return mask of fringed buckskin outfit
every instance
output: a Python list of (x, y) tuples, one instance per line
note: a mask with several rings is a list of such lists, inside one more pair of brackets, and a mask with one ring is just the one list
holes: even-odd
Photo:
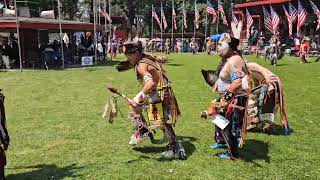
[[(180, 114), (180, 110), (171, 86), (171, 83), (166, 75), (162, 65), (164, 62), (163, 58), (147, 55), (142, 53), (142, 47), (141, 43), (127, 43), (123, 45), (127, 48), (128, 62), (131, 64), (126, 63), (122, 63), (123, 66), (116, 69), (128, 69), (130, 64), (134, 66), (138, 81), (142, 84), (147, 85), (147, 90), (143, 90), (136, 95), (133, 100), (137, 105), (137, 107), (131, 107), (131, 117), (135, 125), (135, 129), (131, 139), (135, 142), (130, 144), (135, 144), (139, 143), (140, 139), (144, 139), (148, 135), (152, 141), (153, 137), (152, 132), (159, 127), (164, 131), (166, 137), (169, 141), (168, 150), (163, 153), (163, 157), (170, 159), (175, 158), (186, 159), (185, 151), (181, 144), (178, 141), (173, 128), (175, 126), (177, 119)], [(151, 81), (157, 83), (157, 86), (153, 86), (149, 87), (148, 84)], [(147, 67), (144, 73), (138, 71), (140, 67)], [(157, 75), (154, 73), (148, 72), (148, 69), (153, 69), (157, 71)], [(143, 111), (147, 111), (147, 118), (143, 118)], [(129, 62), (130, 57), (133, 61)]]

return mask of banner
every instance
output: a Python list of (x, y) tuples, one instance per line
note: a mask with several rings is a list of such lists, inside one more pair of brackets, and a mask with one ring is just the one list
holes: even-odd
[(82, 61), (81, 65), (84, 66), (89, 66), (93, 65), (93, 56), (84, 56), (82, 57)]

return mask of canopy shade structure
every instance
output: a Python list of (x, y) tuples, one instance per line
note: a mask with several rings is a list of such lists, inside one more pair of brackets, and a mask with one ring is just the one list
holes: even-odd
[(216, 40), (214, 41), (220, 40), (220, 39), (222, 35), (223, 34), (214, 34), (216, 35), (212, 35), (210, 36), (212, 40)]
[[(21, 29), (29, 29), (48, 30), (59, 30), (59, 21), (56, 19), (33, 18), (31, 18), (19, 17), (19, 22), (18, 22), (20, 30)], [(74, 21), (61, 20), (61, 25), (63, 30), (82, 31), (93, 31), (94, 27), (93, 23), (78, 22)], [(17, 25), (16, 26), (16, 21), (15, 17), (1, 17), (0, 20), (0, 29), (15, 30)], [(101, 25), (97, 25), (97, 31), (103, 31), (105, 27)]]

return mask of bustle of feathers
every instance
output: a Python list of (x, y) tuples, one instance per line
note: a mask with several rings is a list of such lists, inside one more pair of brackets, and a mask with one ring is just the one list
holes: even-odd
[(218, 76), (216, 75), (216, 71), (210, 70), (203, 70), (202, 68), (201, 72), (207, 84), (211, 87), (213, 87), (215, 83), (218, 79)]

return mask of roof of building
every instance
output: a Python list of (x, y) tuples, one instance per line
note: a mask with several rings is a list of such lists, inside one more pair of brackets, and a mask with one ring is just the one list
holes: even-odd
[[(18, 19), (19, 27), (22, 29), (35, 29), (54, 30), (58, 30), (59, 28), (59, 21), (56, 19), (34, 18), (19, 17)], [(94, 29), (94, 24), (92, 23), (84, 22), (61, 20), (61, 25), (62, 29), (66, 30), (83, 31), (93, 31)], [(9, 29), (16, 28), (16, 18), (14, 17), (0, 17), (0, 28), (3, 29)], [(105, 28), (101, 25), (96, 25), (97, 31), (101, 31)]]

